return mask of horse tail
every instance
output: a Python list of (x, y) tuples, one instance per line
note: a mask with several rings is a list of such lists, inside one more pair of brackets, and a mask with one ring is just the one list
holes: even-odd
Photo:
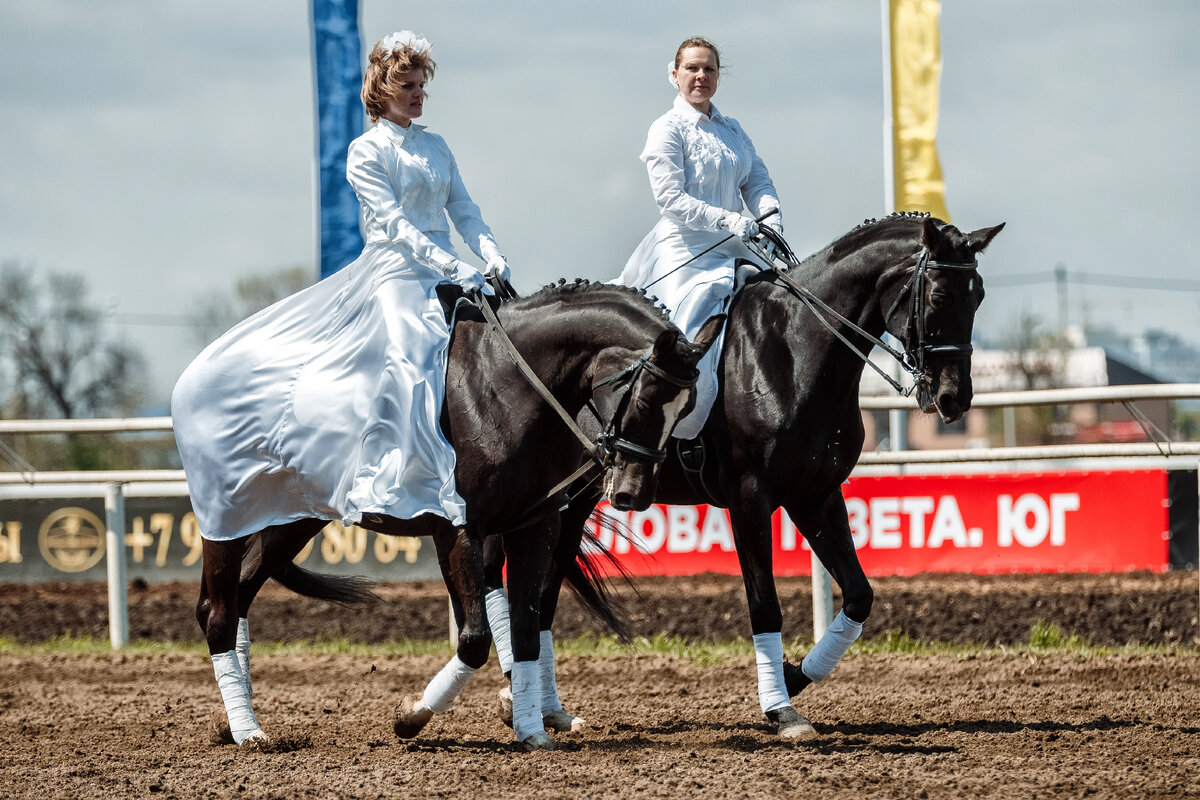
[(303, 596), (335, 603), (345, 606), (366, 605), (382, 602), (382, 598), (373, 591), (378, 582), (369, 578), (358, 576), (337, 576), (316, 573), (292, 563), (287, 565), (272, 575), (273, 579), (286, 588)]
[[(612, 518), (595, 511), (588, 518), (597, 528), (585, 524), (579, 553), (564, 567), (564, 579), (585, 609), (612, 631), (622, 643), (630, 640), (629, 625), (624, 616), (624, 609), (613, 593), (613, 574), (631, 588), (636, 596), (637, 591), (626, 568), (607, 550), (601, 546), (598, 534), (599, 526), (613, 527), (619, 525)], [(614, 531), (619, 535), (624, 535), (625, 531)]]

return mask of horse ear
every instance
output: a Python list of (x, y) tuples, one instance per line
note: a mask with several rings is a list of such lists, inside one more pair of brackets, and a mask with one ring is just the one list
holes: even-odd
[(708, 350), (716, 340), (722, 330), (726, 319), (726, 315), (722, 313), (710, 317), (701, 327), (695, 339), (692, 343), (699, 348), (702, 355), (708, 351)]
[(938, 224), (939, 221), (931, 216), (924, 217), (921, 237), (923, 247), (931, 253), (935, 253), (938, 249), (938, 245), (942, 240), (942, 234)]
[(967, 234), (966, 239), (966, 247), (973, 253), (978, 253), (984, 250), (996, 235), (1005, 227), (1005, 222), (993, 227), (981, 229)]

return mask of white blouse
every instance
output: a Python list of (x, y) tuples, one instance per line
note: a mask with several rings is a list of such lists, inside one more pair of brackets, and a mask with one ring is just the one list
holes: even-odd
[[(763, 161), (759, 158), (749, 137), (734, 118), (723, 116), (713, 104), (710, 116), (698, 111), (677, 94), (671, 110), (656, 120), (650, 127), (645, 147), (640, 157), (647, 167), (652, 191), (663, 216), (693, 230), (717, 231), (725, 211), (740, 211), (744, 204), (756, 218), (779, 205), (778, 196)], [(772, 222), (783, 224), (778, 213), (771, 218)]]
[(421, 264), (449, 275), (459, 264), (449, 244), (447, 213), (467, 245), (485, 262), (501, 254), (490, 229), (483, 221), (463, 182), (453, 155), (442, 137), (415, 123), (406, 129), (381, 117), (376, 126), (353, 141), (348, 151), (347, 177), (360, 201), (362, 222), (367, 244), (389, 244), (397, 247)]

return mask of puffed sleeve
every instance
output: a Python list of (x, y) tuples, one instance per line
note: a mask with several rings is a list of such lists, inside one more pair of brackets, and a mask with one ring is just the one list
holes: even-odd
[[(757, 154), (751, 140), (738, 124), (738, 130), (748, 149), (751, 161), (751, 168), (747, 177), (740, 187), (740, 192), (746, 206), (757, 218), (771, 210), (780, 208), (778, 195), (764, 163)], [(782, 231), (783, 222), (781, 213), (776, 213), (765, 220)]]
[(641, 159), (646, 165), (653, 194), (662, 214), (672, 220), (691, 229), (716, 231), (726, 210), (701, 201), (687, 193), (684, 166), (684, 144), (682, 132), (664, 117), (657, 120), (651, 125)]
[(446, 210), (457, 231), (471, 250), (485, 262), (490, 262), (493, 257), (503, 257), (490, 229), (482, 219), (480, 210), (470, 196), (462, 179), (454, 155), (447, 150), (449, 158), (451, 181)]
[(459, 262), (453, 255), (438, 246), (409, 221), (397, 199), (387, 172), (381, 160), (379, 146), (369, 139), (361, 137), (353, 142), (349, 148), (347, 164), (347, 177), (365, 210), (372, 215), (391, 241), (406, 248), (417, 262), (446, 275), (453, 273)]

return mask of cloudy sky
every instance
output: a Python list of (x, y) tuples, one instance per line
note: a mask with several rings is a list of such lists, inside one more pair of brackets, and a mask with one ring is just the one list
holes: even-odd
[[(39, 270), (83, 273), (122, 334), (140, 344), (152, 362), (152, 394), (164, 402), (179, 372), (199, 349), (187, 320), (198, 296), (231, 289), (237, 278), (298, 264), (314, 266), (314, 113), (308, 4), (299, 0), (155, 0), (0, 0), (0, 258)], [(649, 3), (475, 2), (401, 3), (361, 0), (361, 29), (366, 46), (395, 29), (412, 28), (432, 39), (439, 68), (422, 122), (448, 139), (471, 191), (512, 264), (517, 287), (527, 292), (559, 277), (612, 278), (657, 216), (638, 156), (648, 124), (672, 102), (665, 66), (684, 36), (703, 34), (720, 44), (727, 69), (715, 102), (750, 132), (782, 195), (789, 239), (798, 252), (812, 252), (885, 207), (883, 186), (881, 25), (879, 0)], [(1159, 327), (1200, 345), (1200, 277), (1192, 235), (1200, 218), (1196, 145), (1200, 133), (1200, 2), (1140, 0), (949, 0), (942, 10), (943, 81), (939, 145), (952, 221), (965, 230), (1008, 222), (981, 262), (989, 292), (977, 322), (984, 336), (1000, 339), (1022, 313), (1037, 314), (1049, 329), (1058, 324), (1053, 284), (1029, 280), (1060, 265), (1089, 282), (1069, 285), (1069, 323), (1106, 324), (1128, 333)], [(1143, 278), (1157, 288), (1113, 287)]]

